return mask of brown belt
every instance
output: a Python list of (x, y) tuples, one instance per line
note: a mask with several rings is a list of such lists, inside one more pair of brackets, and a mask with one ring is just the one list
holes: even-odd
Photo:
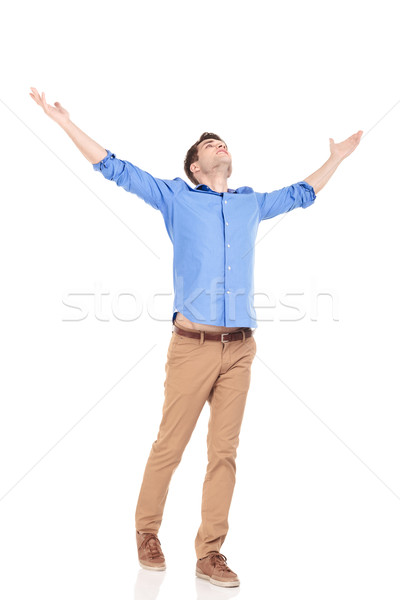
[(184, 330), (175, 325), (173, 327), (173, 331), (180, 335), (181, 335), (193, 338), (200, 339), (202, 334), (204, 335), (204, 340), (209, 340), (213, 341), (226, 342), (238, 340), (243, 340), (253, 335), (253, 330), (250, 328), (244, 328), (234, 332), (215, 333), (196, 331), (195, 330), (191, 331)]

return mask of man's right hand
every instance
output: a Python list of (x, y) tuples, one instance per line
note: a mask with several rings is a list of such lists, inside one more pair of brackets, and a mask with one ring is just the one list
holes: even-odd
[(69, 114), (67, 110), (61, 106), (60, 102), (55, 102), (53, 107), (46, 102), (44, 91), (41, 96), (34, 87), (31, 87), (32, 93), (29, 94), (37, 104), (42, 107), (46, 115), (47, 115), (57, 123), (61, 126), (65, 126), (70, 120)]

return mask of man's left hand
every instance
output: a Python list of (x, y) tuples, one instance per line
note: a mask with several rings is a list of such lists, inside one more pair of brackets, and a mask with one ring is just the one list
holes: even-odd
[(360, 142), (363, 131), (359, 130), (358, 132), (352, 135), (348, 138), (342, 142), (338, 143), (334, 143), (333, 139), (329, 137), (330, 144), (330, 148), (331, 156), (337, 160), (341, 161), (348, 156), (353, 152)]

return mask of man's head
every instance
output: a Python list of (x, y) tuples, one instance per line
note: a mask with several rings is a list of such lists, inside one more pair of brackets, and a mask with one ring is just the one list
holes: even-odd
[(217, 170), (221, 170), (226, 173), (227, 178), (232, 174), (232, 159), (227, 146), (223, 140), (218, 135), (208, 132), (204, 132), (199, 139), (187, 152), (184, 162), (184, 171), (192, 183), (196, 186), (200, 183), (198, 177), (202, 178), (202, 176), (211, 174)]

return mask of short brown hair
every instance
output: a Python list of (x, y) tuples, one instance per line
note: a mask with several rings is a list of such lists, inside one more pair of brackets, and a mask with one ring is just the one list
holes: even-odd
[(198, 152), (197, 148), (199, 144), (203, 141), (207, 139), (214, 139), (218, 140), (223, 141), (221, 137), (213, 133), (208, 132), (204, 132), (200, 137), (191, 147), (188, 151), (185, 158), (184, 163), (184, 170), (187, 176), (190, 180), (195, 186), (199, 184), (194, 175), (190, 170), (191, 163), (198, 161)]

